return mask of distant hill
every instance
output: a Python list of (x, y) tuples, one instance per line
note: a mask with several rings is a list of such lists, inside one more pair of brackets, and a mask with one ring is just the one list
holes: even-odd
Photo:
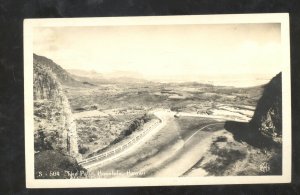
[(142, 78), (138, 73), (127, 71), (115, 71), (108, 73), (103, 74), (92, 70), (92, 71), (83, 70), (79, 69), (67, 69), (67, 70), (73, 78), (75, 78), (80, 81), (87, 81), (91, 83), (107, 84), (122, 83), (139, 83), (148, 82), (148, 81)]
[(90, 71), (78, 69), (67, 69), (66, 71), (75, 79), (81, 82), (87, 82), (95, 84), (95, 83), (102, 84), (107, 84), (112, 83), (112, 81), (105, 79), (102, 74), (95, 71)]
[(42, 66), (51, 70), (55, 75), (61, 84), (64, 85), (74, 86), (83, 85), (83, 83), (73, 78), (70, 73), (69, 73), (65, 70), (59, 65), (52, 61), (52, 60), (45, 57), (34, 54), (33, 55), (33, 60), (34, 64), (39, 64), (37, 65)]
[(67, 69), (65, 70), (73, 76), (78, 77), (87, 77), (91, 79), (98, 79), (103, 77), (103, 74), (97, 72), (93, 70), (87, 71), (89, 70), (75, 69)]

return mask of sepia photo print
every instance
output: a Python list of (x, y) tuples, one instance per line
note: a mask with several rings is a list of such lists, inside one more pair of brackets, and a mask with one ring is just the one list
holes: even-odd
[(28, 19), (24, 21), (25, 130), (26, 142), (26, 169), (27, 187), (40, 188), (77, 187), (138, 186), (219, 184), (254, 183), (283, 183), (290, 182), (291, 169), (290, 80), (288, 14), (242, 14), (236, 15), (131, 17), (56, 19)]

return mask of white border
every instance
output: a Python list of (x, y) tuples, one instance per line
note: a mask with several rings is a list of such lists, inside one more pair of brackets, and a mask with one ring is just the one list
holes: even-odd
[[(247, 184), (276, 183), (287, 183), (291, 182), (291, 100), (290, 77), (290, 69), (289, 16), (286, 12), (277, 14), (244, 14), (222, 15), (213, 15), (171, 16), (126, 17), (87, 18), (42, 19), (24, 19), (24, 93), (25, 115), (25, 136), (26, 188), (62, 188), (71, 187), (75, 188), (88, 187), (108, 187), (131, 186), (164, 186), (187, 185), (204, 185), (227, 184)], [(34, 179), (34, 148), (33, 125), (33, 44), (33, 28), (38, 26), (40, 27), (63, 26), (93, 26), (138, 25), (154, 25), (187, 24), (234, 24), (237, 23), (281, 23), (282, 64), (283, 119), (283, 161), (282, 165), (283, 171), (281, 176), (225, 176), (201, 177), (159, 178), (146, 178), (92, 179)]]

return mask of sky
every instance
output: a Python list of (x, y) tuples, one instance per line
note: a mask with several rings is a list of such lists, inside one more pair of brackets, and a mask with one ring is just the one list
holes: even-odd
[(186, 81), (193, 81), (201, 75), (205, 77), (230, 77), (230, 75), (267, 75), (271, 77), (280, 72), (281, 64), (281, 57), (280, 24), (224, 24), (168, 25), (112, 26), (59, 27), (35, 27), (34, 32), (33, 51), (37, 54), (49, 58), (66, 69), (74, 69), (93, 70), (104, 74), (109, 72), (118, 71), (127, 71), (135, 73), (144, 78), (152, 80), (173, 80), (177, 78)]

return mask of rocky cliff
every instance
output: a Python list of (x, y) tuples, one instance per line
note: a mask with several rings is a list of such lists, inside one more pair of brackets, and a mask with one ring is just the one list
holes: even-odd
[(80, 158), (78, 151), (77, 137), (76, 124), (73, 118), (69, 102), (63, 91), (61, 81), (69, 83), (75, 81), (66, 74), (61, 67), (55, 64), (54, 68), (46, 58), (34, 55), (33, 67), (34, 71), (33, 84), (34, 106), (35, 150), (39, 151), (52, 149), (61, 151), (63, 153), (74, 157), (78, 159)]
[(57, 64), (50, 59), (46, 58), (46, 57), (33, 54), (34, 60), (35, 62), (39, 62), (39, 64), (42, 64), (44, 68), (50, 69), (52, 73), (54, 73), (59, 82), (64, 85), (82, 85), (82, 82), (79, 81), (73, 78), (67, 71)]
[(255, 112), (251, 121), (250, 120), (250, 125), (253, 129), (258, 131), (266, 137), (270, 138), (274, 141), (278, 143), (282, 143), (282, 86), (281, 73), (279, 73), (266, 85), (263, 94), (261, 98), (258, 102)]

